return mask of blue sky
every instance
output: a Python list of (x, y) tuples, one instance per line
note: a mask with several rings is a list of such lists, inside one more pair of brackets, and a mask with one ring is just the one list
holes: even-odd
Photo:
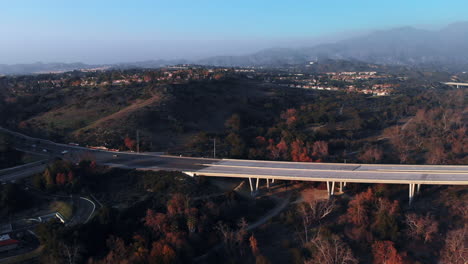
[(311, 46), (318, 43), (333, 41), (374, 30), (405, 26), (414, 26), (422, 28), (437, 28), (450, 23), (467, 20), (468, 0), (439, 1), (429, 0), (352, 0), (290, 0), (286, 1), (244, 0), (229, 1), (219, 0), (169, 0), (165, 1), (134, 0), (130, 1), (108, 0), (81, 0), (77, 1), (65, 0), (0, 0), (0, 33), (2, 37), (0, 44), (0, 64), (61, 61), (66, 62), (108, 63), (154, 59), (189, 58), (197, 58), (214, 55), (231, 54), (243, 54), (271, 47), (288, 47)]

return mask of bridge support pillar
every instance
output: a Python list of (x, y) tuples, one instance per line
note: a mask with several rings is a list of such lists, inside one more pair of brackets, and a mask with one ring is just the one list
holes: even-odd
[(409, 204), (411, 205), (412, 202), (414, 198), (415, 190), (415, 185), (417, 184), (411, 184), (410, 182), (409, 187)]
[(255, 191), (257, 192), (258, 190), (260, 178), (257, 178)]
[(266, 180), (268, 190), (270, 187), (270, 183), (268, 178)]
[(420, 192), (421, 184), (417, 184), (417, 187), (416, 194), (419, 194)]
[(272, 179), (272, 185), (274, 183), (275, 179)]
[(345, 182), (340, 182), (340, 193), (344, 192), (343, 191), (344, 186), (345, 188)]
[(253, 189), (252, 180), (249, 176), (249, 181), (251, 193), (253, 193), (254, 190)]
[(335, 183), (334, 181), (330, 182), (331, 181), (327, 181), (326, 184), (327, 184), (327, 188), (328, 196), (330, 197), (334, 195)]

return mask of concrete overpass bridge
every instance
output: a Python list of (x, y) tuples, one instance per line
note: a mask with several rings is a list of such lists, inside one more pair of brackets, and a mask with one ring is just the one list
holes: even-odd
[(443, 84), (456, 87), (457, 88), (464, 87), (468, 87), (468, 83), (452, 82), (444, 82)]
[[(339, 186), (340, 190), (348, 183), (376, 183), (399, 184), (408, 184), (409, 188), (409, 200), (412, 201), (415, 194), (419, 192), (421, 185), (468, 185), (468, 166), (419, 165), (393, 165), (359, 164), (318, 163), (296, 162), (288, 162), (225, 159), (214, 162), (205, 163), (203, 168), (184, 172), (190, 175), (243, 178), (249, 179), (250, 187), (252, 192), (258, 190), (260, 179), (265, 180), (267, 185), (275, 180), (289, 180), (326, 182), (328, 191), (330, 196), (334, 194), (335, 186)], [(252, 183), (252, 179), (256, 180), (255, 184)]]
[[(46, 153), (52, 157), (72, 158), (83, 154), (94, 157), (98, 163), (109, 166), (142, 170), (172, 170), (181, 171), (192, 176), (227, 177), (248, 179), (252, 193), (257, 191), (261, 180), (265, 180), (267, 185), (277, 180), (313, 181), (326, 182), (329, 195), (333, 195), (336, 187), (342, 188), (348, 183), (371, 183), (408, 184), (409, 203), (413, 200), (415, 194), (419, 192), (421, 185), (468, 185), (468, 165), (453, 166), (443, 165), (400, 165), (318, 163), (265, 161), (253, 160), (215, 159), (182, 157), (148, 153), (113, 152), (90, 149), (82, 147), (56, 143), (51, 141), (29, 137), (0, 127), (0, 131), (8, 133), (14, 137), (19, 148), (32, 152)], [(62, 153), (66, 151), (66, 156)]]

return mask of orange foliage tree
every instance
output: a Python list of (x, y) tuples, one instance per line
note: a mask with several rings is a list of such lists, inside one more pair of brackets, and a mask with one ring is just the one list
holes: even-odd
[(376, 264), (402, 264), (403, 260), (402, 256), (398, 253), (394, 246), (394, 243), (390, 241), (377, 241), (372, 244), (373, 263)]

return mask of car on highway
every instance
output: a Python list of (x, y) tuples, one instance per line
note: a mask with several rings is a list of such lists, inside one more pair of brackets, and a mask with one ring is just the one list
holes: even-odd
[(68, 152), (69, 151), (65, 150), (61, 152), (63, 155), (67, 154)]

